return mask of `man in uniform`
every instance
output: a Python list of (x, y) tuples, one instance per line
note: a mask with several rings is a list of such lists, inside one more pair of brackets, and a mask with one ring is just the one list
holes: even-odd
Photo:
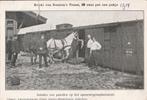
[(46, 41), (44, 35), (41, 35), (41, 39), (39, 40), (38, 47), (37, 51), (39, 55), (39, 68), (42, 68), (42, 56), (44, 58), (44, 62), (46, 67), (48, 67), (47, 60), (47, 46)]

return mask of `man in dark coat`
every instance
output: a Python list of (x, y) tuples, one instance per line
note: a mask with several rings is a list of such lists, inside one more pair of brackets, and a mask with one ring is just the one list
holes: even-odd
[(31, 53), (30, 57), (31, 55), (31, 62), (32, 66), (34, 64), (36, 64), (37, 56), (37, 52), (38, 44), (36, 40), (34, 40), (30, 42), (29, 52)]
[(20, 48), (18, 38), (16, 34), (13, 38), (12, 43), (12, 57), (11, 64), (14, 68), (16, 65), (16, 63), (17, 57), (20, 51)]
[(70, 57), (78, 59), (77, 58), (78, 50), (79, 50), (80, 48), (81, 50), (84, 45), (84, 41), (81, 39), (79, 39), (78, 34), (73, 40), (71, 46), (72, 50), (71, 51)]
[(41, 38), (38, 43), (38, 47), (37, 52), (39, 55), (39, 68), (43, 67), (42, 66), (42, 56), (44, 58), (44, 62), (46, 67), (48, 66), (47, 61), (47, 45), (43, 34), (41, 37)]
[(10, 63), (12, 56), (12, 37), (11, 37), (7, 40), (6, 45), (6, 52), (8, 55), (8, 60)]

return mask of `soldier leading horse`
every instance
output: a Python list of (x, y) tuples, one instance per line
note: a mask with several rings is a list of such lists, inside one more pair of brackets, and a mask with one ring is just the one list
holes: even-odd
[[(52, 38), (48, 40), (46, 44), (47, 44), (48, 54), (49, 61), (52, 63), (54, 63), (55, 59), (55, 57), (56, 59), (58, 54), (58, 59), (60, 59), (60, 61), (67, 60), (70, 54), (71, 49), (71, 45), (74, 39), (78, 39), (79, 41), (78, 37), (78, 33), (76, 32), (72, 32), (72, 33), (68, 35), (68, 36), (63, 39), (56, 39)], [(39, 55), (33, 52), (33, 55), (36, 55), (31, 57), (34, 57), (35, 60), (33, 61), (36, 61), (37, 55)], [(83, 42), (82, 41), (82, 45), (81, 47), (83, 46)]]

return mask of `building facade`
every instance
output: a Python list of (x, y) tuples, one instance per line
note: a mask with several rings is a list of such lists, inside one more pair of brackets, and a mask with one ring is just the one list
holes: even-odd
[(18, 31), (17, 28), (17, 21), (16, 21), (13, 19), (6, 19), (6, 38), (9, 39), (15, 35), (15, 33), (16, 35)]
[(25, 12), (21, 11), (7, 11), (6, 14), (6, 20), (5, 24), (6, 22), (5, 26), (6, 30), (5, 28), (6, 38), (6, 39), (10, 39), (8, 38), (15, 36), (13, 35), (17, 34), (21, 27), (22, 28), (28, 27), (30, 26), (42, 24), (46, 23), (46, 21), (47, 19), (41, 16), (40, 16), (33, 12), (29, 11), (23, 11)]

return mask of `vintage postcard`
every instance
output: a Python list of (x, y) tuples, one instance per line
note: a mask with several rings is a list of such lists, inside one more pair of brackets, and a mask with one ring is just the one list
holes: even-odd
[(146, 41), (146, 34), (147, 29), (146, 25), (147, 11), (147, 0), (137, 1), (133, 0), (125, 1), (117, 1), (113, 0), (107, 1), (91, 0), (93, 1), (83, 0), (46, 0), (42, 1), (40, 0), (24, 1), (20, 0), (6, 1), (5, 0), (0, 2), (0, 42), (0, 91), (0, 100), (110, 100), (108, 99), (117, 100), (127, 100), (131, 99), (136, 100), (147, 100), (146, 79)]

